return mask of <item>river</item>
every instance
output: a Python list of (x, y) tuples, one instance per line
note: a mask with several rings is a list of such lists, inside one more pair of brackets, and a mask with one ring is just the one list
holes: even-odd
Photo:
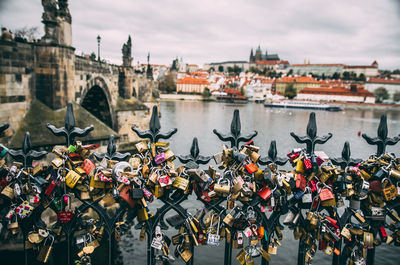
[[(213, 102), (169, 101), (162, 101), (160, 105), (161, 115), (161, 130), (165, 131), (174, 128), (178, 128), (178, 132), (170, 139), (171, 148), (175, 154), (188, 154), (190, 149), (193, 137), (197, 137), (199, 141), (200, 155), (212, 155), (220, 151), (222, 143), (211, 130), (216, 129), (224, 133), (229, 132), (234, 109), (240, 109), (242, 133), (246, 133), (254, 130), (258, 130), (258, 135), (254, 138), (255, 144), (261, 148), (260, 152), (263, 157), (267, 154), (269, 146), (271, 140), (276, 140), (279, 156), (284, 156), (294, 148), (299, 146), (289, 134), (293, 131), (304, 136), (310, 111), (300, 110), (269, 109), (260, 104), (250, 103), (242, 105), (237, 105)], [(369, 146), (363, 138), (358, 136), (358, 130), (371, 136), (376, 136), (381, 114), (387, 114), (388, 120), (389, 136), (399, 135), (400, 131), (400, 111), (370, 110), (347, 110), (342, 112), (332, 112), (316, 111), (318, 135), (323, 135), (331, 132), (334, 136), (323, 146), (317, 145), (316, 150), (323, 150), (329, 157), (340, 157), (344, 142), (349, 140), (351, 148), (352, 157), (364, 159), (376, 152), (376, 146)], [(121, 247), (124, 264), (146, 264), (146, 246), (144, 242), (138, 241), (138, 231), (133, 230), (121, 239)], [(297, 260), (298, 241), (294, 241), (292, 231), (286, 228), (283, 232), (284, 238), (276, 256), (272, 255), (271, 264), (296, 264)], [(195, 264), (222, 264), (224, 247), (222, 243), (220, 247), (200, 246), (195, 248)], [(399, 248), (384, 245), (377, 248), (375, 264), (380, 265), (398, 264)], [(313, 264), (331, 264), (332, 257), (318, 251), (313, 260)], [(193, 213), (201, 204), (192, 196), (183, 205)], [(388, 151), (399, 155), (398, 146), (388, 146)], [(161, 205), (156, 201), (149, 206), (153, 212)], [(238, 251), (233, 250), (233, 264), (239, 264), (235, 258)], [(180, 258), (174, 264), (184, 264)], [(168, 235), (173, 236), (175, 231), (167, 231)], [(256, 264), (261, 264), (260, 259), (256, 258)]]

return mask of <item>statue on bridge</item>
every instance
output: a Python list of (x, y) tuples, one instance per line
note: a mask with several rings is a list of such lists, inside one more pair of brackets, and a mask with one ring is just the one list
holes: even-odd
[(58, 0), (59, 11), (59, 15), (62, 17), (64, 17), (67, 22), (71, 23), (71, 15), (68, 6), (68, 0)]
[(127, 43), (124, 43), (122, 49), (122, 56), (123, 66), (130, 67), (131, 67), (131, 63), (133, 59), (133, 58), (131, 55), (132, 51), (131, 53), (132, 47), (131, 36), (129, 35)]
[(42, 5), (44, 9), (42, 16), (43, 21), (50, 21), (55, 22), (56, 20), (57, 14), (58, 8), (57, 10), (58, 5), (56, 0), (42, 0)]

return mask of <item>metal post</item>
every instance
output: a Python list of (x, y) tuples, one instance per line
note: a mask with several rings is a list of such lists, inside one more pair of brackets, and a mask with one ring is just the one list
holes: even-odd
[(101, 38), (98, 34), (97, 38), (98, 46), (98, 62), (100, 62), (100, 44)]
[(305, 252), (306, 246), (303, 242), (303, 241), (300, 240), (299, 242), (298, 255), (298, 260), (297, 264), (300, 265), (305, 265), (305, 254), (306, 254)]
[(224, 259), (224, 265), (231, 265), (232, 261), (232, 244), (227, 242), (227, 240), (225, 240), (225, 244)]
[(333, 256), (332, 265), (338, 265), (340, 264), (340, 260), (342, 248), (342, 243), (343, 239), (341, 237), (341, 239), (336, 242), (335, 241), (334, 247), (340, 251), (340, 254), (339, 255), (333, 254)]

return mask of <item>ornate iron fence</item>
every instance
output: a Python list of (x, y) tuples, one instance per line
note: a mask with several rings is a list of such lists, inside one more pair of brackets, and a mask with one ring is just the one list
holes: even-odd
[[(221, 153), (213, 156), (221, 172), (211, 166), (208, 170), (200, 170), (198, 165), (207, 165), (213, 157), (200, 155), (198, 140), (194, 138), (189, 154), (177, 156), (184, 166), (175, 169), (173, 162), (174, 156), (167, 143), (158, 141), (174, 136), (178, 129), (162, 133), (156, 107), (154, 107), (148, 130), (142, 131), (133, 126), (132, 130), (141, 138), (149, 140), (137, 144), (138, 151), (135, 155), (117, 153), (114, 137), (110, 136), (107, 152), (89, 154), (94, 145), (84, 145), (74, 138), (87, 136), (93, 129), (93, 125), (83, 129), (75, 127), (75, 117), (70, 103), (65, 118), (65, 126), (59, 129), (48, 123), (47, 127), (54, 135), (66, 138), (66, 146), (52, 149), (56, 157), (48, 166), (40, 164), (32, 167), (32, 162), (45, 157), (46, 151), (37, 152), (32, 149), (29, 132), (25, 136), (21, 150), (8, 150), (2, 147), (16, 163), (8, 165), (2, 163), (0, 175), (3, 201), (2, 208), (3, 223), (8, 229), (9, 234), (17, 234), (21, 230), (25, 244), (25, 264), (51, 261), (54, 242), (63, 243), (63, 253), (53, 254), (66, 259), (65, 264), (90, 264), (91, 255), (100, 244), (108, 251), (102, 251), (101, 264), (114, 264), (116, 247), (120, 234), (134, 224), (134, 218), (139, 219), (134, 228), (141, 230), (141, 239), (147, 238), (147, 264), (169, 264), (173, 259), (169, 243), (176, 245), (175, 257), (181, 256), (187, 264), (193, 264), (196, 244), (217, 245), (225, 237), (224, 264), (232, 264), (232, 248), (243, 248), (236, 258), (243, 264), (252, 264), (254, 258), (261, 256), (261, 264), (268, 265), (282, 237), (280, 230), (288, 226), (299, 240), (297, 265), (309, 263), (318, 248), (333, 256), (331, 264), (344, 264), (350, 260), (362, 264), (365, 253), (360, 253), (368, 249), (366, 264), (374, 264), (375, 246), (387, 238), (400, 245), (400, 205), (396, 186), (400, 178), (400, 162), (391, 154), (386, 154), (386, 146), (396, 144), (400, 137), (388, 138), (386, 116), (382, 116), (377, 138), (363, 135), (368, 144), (377, 145), (377, 154), (364, 161), (351, 158), (349, 142), (345, 143), (341, 158), (325, 159), (315, 154), (315, 144), (325, 144), (333, 135), (318, 136), (315, 114), (311, 113), (305, 136), (290, 134), (299, 144), (305, 144), (306, 148), (292, 151), (288, 156), (295, 168), (292, 172), (278, 169), (287, 163), (289, 159), (278, 157), (276, 143), (272, 140), (267, 157), (260, 157), (252, 139), (257, 135), (256, 131), (242, 135), (239, 111), (234, 111), (230, 132), (225, 134), (216, 130), (212, 131), (221, 141), (230, 143), (230, 148), (224, 145)], [(181, 205), (193, 192), (204, 207), (196, 213), (191, 213)], [(171, 210), (177, 212), (175, 217), (166, 221), (180, 232), (170, 240), (162, 231), (168, 229), (164, 216)], [(156, 197), (163, 204), (153, 215), (149, 211), (147, 205)], [(51, 211), (58, 217), (51, 225), (42, 220), (43, 213)], [(352, 202), (341, 214), (337, 210), (344, 196)], [(371, 188), (377, 180), (382, 187), (380, 193)], [(387, 225), (385, 215), (390, 217), (394, 223)], [(387, 227), (392, 231), (391, 236), (385, 235)], [(7, 129), (8, 125), (0, 125), (1, 132)], [(244, 237), (249, 237), (249, 244), (243, 243)], [(285, 216), (284, 226), (280, 222), (281, 216)], [(356, 217), (358, 223), (352, 222), (352, 217)], [(93, 162), (94, 158), (98, 160), (97, 166)], [(378, 212), (371, 212), (371, 207)]]

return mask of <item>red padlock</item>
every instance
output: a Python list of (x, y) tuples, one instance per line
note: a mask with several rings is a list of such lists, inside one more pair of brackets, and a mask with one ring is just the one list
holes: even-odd
[(387, 240), (387, 234), (385, 228), (382, 226), (381, 226), (379, 231), (381, 239), (382, 239), (382, 241), (386, 242)]
[(329, 188), (322, 188), (319, 195), (321, 201), (324, 201), (334, 199), (334, 196), (332, 192)]
[(54, 180), (52, 180), (46, 190), (45, 193), (46, 196), (50, 196), (52, 193), (56, 185), (56, 181)]
[(83, 162), (82, 168), (88, 176), (92, 176), (91, 175), (95, 167), (95, 165), (91, 160), (87, 159), (86, 158)]
[(309, 187), (310, 187), (312, 192), (318, 191), (317, 190), (317, 186), (314, 180), (311, 180), (309, 183)]
[(306, 186), (306, 180), (304, 176), (300, 174), (297, 174), (296, 179), (296, 188), (301, 190), (304, 191)]
[(67, 204), (68, 206), (68, 210), (63, 210), (58, 212), (57, 215), (58, 219), (63, 223), (67, 223), (67, 222), (71, 221), (74, 216), (74, 213), (71, 208), (71, 199), (69, 195), (64, 195), (63, 197), (65, 206), (65, 208)]
[(306, 171), (307, 170), (312, 168), (312, 163), (310, 159), (306, 158), (303, 160)]
[(131, 196), (132, 186), (128, 185), (124, 185), (120, 192), (119, 197), (123, 200), (128, 204), (130, 208), (133, 208), (136, 204), (137, 200), (133, 200)]
[(246, 170), (251, 174), (257, 171), (258, 170), (257, 166), (254, 165), (256, 164), (251, 163), (246, 165), (245, 166)]
[(257, 193), (262, 199), (267, 200), (271, 198), (272, 194), (271, 188), (266, 186), (264, 186), (264, 187), (260, 189)]

